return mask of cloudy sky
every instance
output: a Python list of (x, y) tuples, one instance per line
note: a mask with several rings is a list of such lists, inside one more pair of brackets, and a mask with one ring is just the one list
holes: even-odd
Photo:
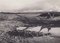
[(29, 10), (58, 10), (59, 12), (60, 6), (60, 1), (58, 0), (0, 0), (0, 11), (16, 11)]

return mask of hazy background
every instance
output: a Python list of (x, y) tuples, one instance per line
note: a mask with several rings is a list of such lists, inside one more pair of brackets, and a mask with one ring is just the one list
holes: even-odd
[(29, 10), (55, 10), (60, 11), (60, 0), (0, 0), (0, 11), (16, 11)]
[[(31, 11), (35, 10), (38, 11), (39, 10), (43, 10), (47, 11), (51, 10), (56, 11), (60, 11), (60, 0), (0, 0), (0, 11), (2, 11), (7, 12), (5, 11), (9, 12), (7, 11), (12, 12), (18, 12), (28, 10), (33, 10)], [(60, 34), (60, 28), (53, 28), (53, 30), (52, 28), (50, 32), (58, 35)], [(40, 29), (39, 26), (38, 29), (36, 29), (37, 27), (33, 29), (36, 30), (34, 29), (39, 30)], [(44, 31), (45, 33), (46, 28)]]

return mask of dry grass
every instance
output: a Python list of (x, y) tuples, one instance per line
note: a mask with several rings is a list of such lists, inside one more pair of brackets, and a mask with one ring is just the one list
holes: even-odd
[[(56, 38), (56, 37), (50, 37), (50, 36), (33, 37), (33, 38), (31, 38), (29, 37), (29, 38), (24, 38), (19, 36), (10, 36), (9, 34), (6, 33), (8, 31), (14, 28), (13, 27), (14, 25), (17, 25), (20, 26), (20, 25), (23, 25), (23, 23), (17, 21), (8, 21), (8, 20), (0, 21), (0, 30), (2, 30), (0, 31), (0, 43), (60, 43), (60, 38)], [(5, 15), (3, 14), (3, 15), (0, 15), (1, 16), (6, 19), (8, 18), (8, 19), (12, 19), (17, 17), (17, 15)], [(8, 16), (7, 18), (6, 16)], [(4, 15), (4, 16), (3, 15)], [(6, 18), (5, 17), (6, 17)]]
[(37, 37), (29, 38), (31, 37), (25, 38), (18, 36), (11, 36), (8, 34), (4, 32), (2, 33), (2, 31), (0, 32), (3, 34), (0, 35), (0, 43), (60, 43), (60, 38), (55, 38), (57, 37), (53, 38), (55, 37), (45, 36)]

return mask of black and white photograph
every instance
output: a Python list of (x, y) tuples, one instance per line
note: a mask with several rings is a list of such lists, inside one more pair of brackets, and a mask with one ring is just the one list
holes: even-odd
[(0, 0), (0, 43), (60, 43), (60, 0)]

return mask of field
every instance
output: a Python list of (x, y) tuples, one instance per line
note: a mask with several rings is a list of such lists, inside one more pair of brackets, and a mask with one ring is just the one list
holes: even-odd
[(60, 38), (58, 37), (45, 36), (37, 37), (32, 37), (24, 38), (19, 36), (15, 36), (14, 38), (14, 36), (10, 36), (6, 33), (4, 33), (0, 35), (0, 43), (60, 43)]
[[(25, 24), (19, 21), (14, 20), (12, 19), (17, 17), (19, 16), (12, 14), (14, 15), (8, 14), (0, 14), (0, 43), (60, 43), (60, 37), (56, 36), (57, 37), (53, 37), (49, 35), (46, 36), (45, 34), (45, 36), (33, 37), (24, 38), (20, 36), (11, 36), (5, 32), (7, 32), (13, 30), (14, 30), (14, 26), (23, 26)], [(31, 16), (29, 15), (26, 16), (31, 17), (32, 15)], [(27, 15), (22, 15), (25, 16)], [(36, 14), (35, 16), (37, 16)], [(39, 15), (39, 14), (38, 13), (38, 15)]]

